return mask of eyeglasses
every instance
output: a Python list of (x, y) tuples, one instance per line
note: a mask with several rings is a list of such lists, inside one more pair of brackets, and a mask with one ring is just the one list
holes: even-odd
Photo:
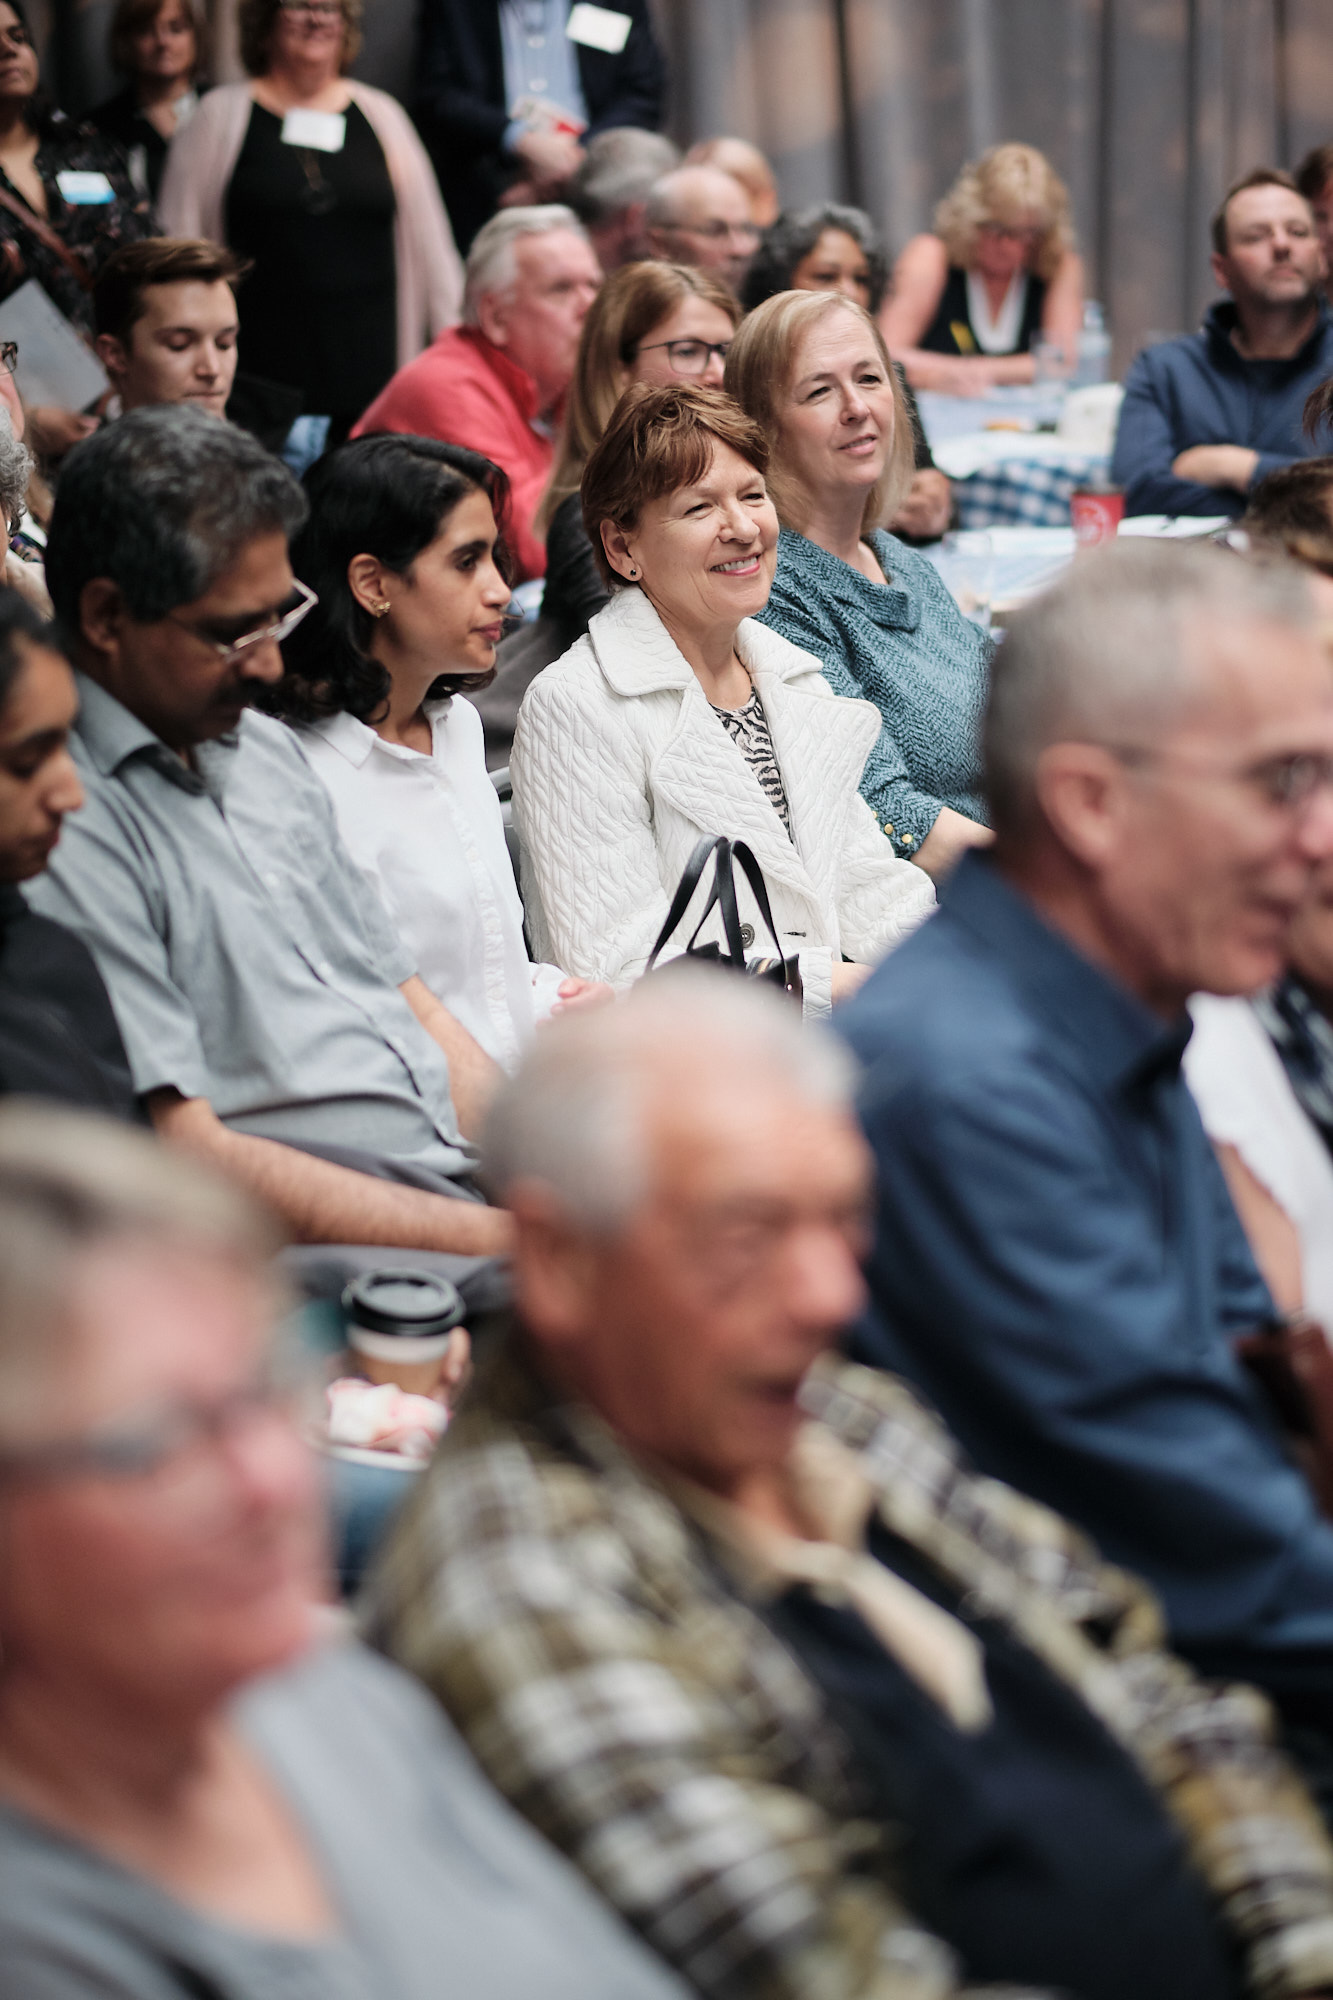
[(230, 664), (247, 651), (266, 643), (279, 644), (291, 634), (319, 601), (317, 595), (299, 580), (294, 585), (295, 602), (282, 612), (277, 621), (247, 633), (234, 640), (226, 641), (214, 637), (172, 614), (167, 614), (168, 621), (176, 624), (213, 650), (224, 662)]
[(18, 343), (11, 341), (0, 342), (0, 370), (11, 375), (15, 372), (19, 352)]
[(302, 13), (321, 18), (333, 18), (341, 15), (343, 11), (342, 0), (279, 0), (281, 12), (294, 14)]
[(1008, 225), (993, 221), (984, 221), (979, 226), (981, 232), (994, 238), (1020, 243), (1031, 243), (1037, 241), (1044, 231), (1038, 226), (1022, 226)]
[(672, 225), (681, 232), (718, 242), (730, 237), (753, 248), (757, 247), (761, 232), (757, 226), (751, 223), (732, 223), (718, 218), (704, 223), (693, 224), (681, 222)]
[(312, 1391), (309, 1370), (296, 1368), (289, 1350), (280, 1345), (258, 1376), (214, 1400), (167, 1402), (155, 1411), (83, 1435), (0, 1452), (0, 1482), (52, 1483), (89, 1478), (121, 1482), (183, 1480), (205, 1467), (221, 1446), (266, 1420), (293, 1418)]
[[(1270, 807), (1291, 812), (1302, 812), (1319, 793), (1333, 790), (1333, 755), (1313, 752), (1295, 752), (1237, 770), (1220, 769), (1176, 757), (1170, 760), (1187, 774), (1206, 779), (1239, 781), (1257, 793)], [(1107, 746), (1120, 761), (1131, 767), (1168, 761), (1162, 753), (1137, 746)]]
[(731, 340), (712, 343), (686, 338), (640, 345), (637, 354), (660, 350), (667, 350), (671, 367), (682, 377), (695, 377), (704, 374), (711, 358), (716, 355), (720, 361), (725, 362), (731, 344)]

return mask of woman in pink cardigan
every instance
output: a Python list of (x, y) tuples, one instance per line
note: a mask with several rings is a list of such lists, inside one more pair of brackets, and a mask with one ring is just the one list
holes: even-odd
[(329, 442), (337, 442), (394, 372), (460, 316), (462, 269), (431, 166), (410, 119), (394, 99), (344, 74), (359, 48), (361, 0), (240, 0), (240, 50), (252, 81), (213, 90), (172, 143), (158, 208), (164, 228), (173, 234), (210, 237), (254, 262), (244, 290), (239, 357), (246, 373), (300, 389), (307, 416), (329, 419)]

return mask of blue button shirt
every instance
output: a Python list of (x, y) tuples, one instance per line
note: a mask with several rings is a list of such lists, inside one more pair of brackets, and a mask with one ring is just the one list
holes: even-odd
[(986, 859), (972, 855), (957, 870), (937, 915), (880, 968), (836, 1022), (865, 1065), (859, 1108), (878, 1166), (878, 1220), (869, 1274), (874, 1304), (854, 1340), (860, 1358), (900, 1370), (931, 1396), (980, 1465), (1054, 1506), (1090, 1530), (1108, 1556), (1146, 1577), (1163, 1596), (1177, 1645), (1208, 1667), (1333, 1701), (1333, 1538), (1231, 1347), (1229, 1336), (1272, 1310), (1179, 1067), (1189, 1025), (1166, 1026), (1050, 929)]

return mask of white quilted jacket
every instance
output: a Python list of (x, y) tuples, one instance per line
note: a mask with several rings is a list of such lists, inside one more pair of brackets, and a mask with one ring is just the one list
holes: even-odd
[[(724, 834), (747, 841), (763, 869), (784, 954), (799, 952), (808, 1016), (829, 1012), (834, 955), (872, 964), (919, 925), (935, 904), (931, 881), (916, 865), (897, 859), (856, 787), (882, 719), (871, 704), (834, 695), (813, 656), (751, 619), (741, 623), (735, 646), (761, 697), (788, 800), (792, 838), (647, 598), (634, 586), (616, 592), (582, 639), (531, 684), (520, 710), (511, 758), (515, 819), (523, 846), (524, 894), (534, 956), (622, 988), (641, 974), (692, 849), (702, 834)], [(773, 955), (750, 891), (737, 872), (747, 946), (759, 957)], [(723, 941), (716, 911), (701, 937)], [(669, 950), (682, 950), (692, 927), (686, 919)]]

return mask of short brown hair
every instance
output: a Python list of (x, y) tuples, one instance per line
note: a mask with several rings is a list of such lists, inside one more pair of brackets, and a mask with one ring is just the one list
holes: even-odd
[(1210, 230), (1212, 249), (1217, 256), (1225, 256), (1228, 250), (1227, 215), (1230, 203), (1239, 194), (1252, 188), (1271, 185), (1279, 186), (1299, 195), (1303, 192), (1291, 174), (1285, 170), (1259, 166), (1229, 188), (1211, 219)]
[[(108, 48), (112, 64), (125, 75), (132, 75), (134, 68), (132, 41), (137, 34), (153, 24), (169, 0), (118, 0), (108, 32)], [(194, 80), (207, 73), (211, 59), (211, 35), (201, 0), (179, 0), (179, 4), (190, 20), (195, 39), (196, 57), (191, 75)]]
[(1237, 525), (1256, 541), (1284, 552), (1298, 562), (1333, 577), (1333, 456), (1300, 459), (1269, 474), (1252, 489), (1245, 514)]
[[(240, 0), (237, 16), (240, 55), (244, 66), (251, 75), (261, 77), (268, 71), (270, 58), (270, 45), (275, 24), (284, 0)], [(340, 67), (345, 74), (361, 49), (362, 0), (340, 0), (344, 29), (344, 41)]]
[(621, 530), (635, 527), (643, 505), (693, 484), (704, 476), (717, 445), (725, 445), (766, 477), (769, 454), (763, 431), (724, 392), (687, 385), (659, 387), (632, 383), (620, 399), (602, 437), (587, 462), (580, 485), (584, 523), (600, 573), (612, 589), (623, 581), (609, 566), (602, 540), (602, 524), (609, 521)]
[(190, 281), (207, 284), (225, 282), (234, 287), (251, 267), (228, 249), (206, 239), (157, 237), (120, 245), (102, 265), (92, 295), (95, 331), (127, 342), (131, 329), (145, 311), (144, 292), (154, 286)]
[(801, 490), (784, 469), (779, 401), (790, 380), (798, 343), (819, 321), (838, 311), (851, 315), (871, 339), (892, 389), (895, 414), (894, 440), (884, 472), (868, 493), (863, 514), (863, 532), (878, 528), (896, 513), (912, 483), (916, 442), (899, 380), (877, 321), (855, 301), (833, 292), (784, 291), (765, 301), (745, 318), (729, 351), (724, 386), (773, 443), (770, 485), (780, 518), (788, 525), (798, 526), (804, 514)]
[(559, 503), (578, 489), (582, 470), (605, 429), (625, 386), (641, 342), (690, 296), (715, 306), (736, 328), (741, 310), (733, 294), (710, 273), (699, 268), (659, 261), (629, 263), (606, 278), (585, 319), (567, 399), (561, 448), (538, 518), (538, 528), (546, 526)]
[(1306, 199), (1312, 202), (1320, 196), (1333, 178), (1333, 144), (1326, 144), (1310, 150), (1300, 162), (1294, 176), (1297, 189)]

